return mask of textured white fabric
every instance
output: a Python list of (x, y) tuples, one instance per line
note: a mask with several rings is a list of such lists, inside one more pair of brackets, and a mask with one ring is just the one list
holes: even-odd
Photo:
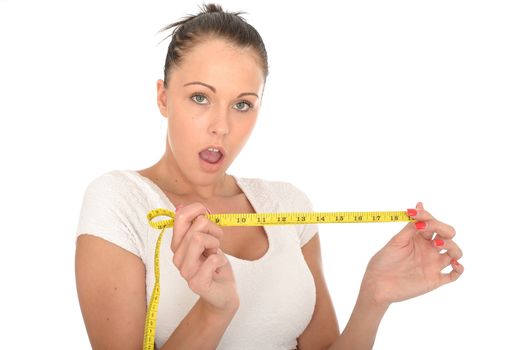
[[(270, 247), (261, 259), (250, 261), (227, 255), (234, 271), (240, 300), (240, 307), (221, 340), (218, 349), (241, 350), (260, 349), (295, 349), (297, 345), (296, 339), (310, 322), (315, 304), (315, 287), (313, 278), (300, 250), (318, 231), (318, 224), (265, 227)], [(146, 267), (147, 302), (150, 298), (154, 281), (154, 253), (156, 240), (160, 231), (149, 226), (145, 215), (152, 209), (161, 207), (176, 211), (174, 206), (158, 186), (147, 178), (132, 170), (113, 170), (99, 176), (89, 183), (85, 191), (78, 223), (77, 235), (87, 233), (98, 236), (125, 249), (141, 258)], [(167, 229), (162, 243), (160, 256), (161, 284), (161, 293), (155, 338), (157, 347), (162, 346), (199, 298), (192, 292), (173, 264), (170, 246), (172, 229)], [(306, 195), (291, 183), (254, 178), (241, 178), (234, 176), (235, 180), (257, 212), (281, 212), (312, 211), (312, 204)]]

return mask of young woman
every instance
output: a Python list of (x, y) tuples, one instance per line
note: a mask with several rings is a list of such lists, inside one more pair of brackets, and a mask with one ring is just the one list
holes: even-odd
[[(155, 165), (141, 170), (112, 170), (93, 180), (86, 189), (77, 232), (76, 272), (79, 300), (91, 344), (94, 349), (141, 349), (147, 305), (153, 286), (153, 256), (158, 232), (146, 223), (145, 216), (154, 207), (174, 208), (177, 213), (171, 238), (164, 238), (160, 254), (161, 294), (157, 319), (156, 342), (157, 349), (371, 349), (379, 324), (390, 304), (428, 292), (459, 277), (464, 268), (457, 261), (463, 253), (452, 239), (456, 233), (452, 226), (437, 220), (419, 203), (407, 213), (418, 221), (409, 223), (386, 244), (369, 262), (352, 315), (341, 334), (323, 274), (317, 225), (250, 227), (219, 227), (202, 215), (208, 213), (238, 213), (312, 211), (308, 196), (290, 183), (237, 177), (226, 172), (243, 147), (256, 123), (268, 71), (266, 49), (258, 32), (236, 13), (226, 13), (218, 5), (208, 5), (197, 15), (188, 17), (163, 29), (174, 28), (165, 63), (164, 80), (157, 81), (157, 104), (168, 125), (165, 153)], [(450, 264), (453, 268), (449, 274), (440, 272)]]

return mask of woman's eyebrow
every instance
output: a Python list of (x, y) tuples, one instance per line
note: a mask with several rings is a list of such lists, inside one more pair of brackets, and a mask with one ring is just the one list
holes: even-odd
[[(183, 85), (185, 86), (192, 85), (201, 85), (206, 87), (213, 91), (215, 93), (216, 93), (216, 89), (212, 86), (208, 84), (198, 81), (192, 81), (194, 82), (190, 82)], [(237, 98), (247, 95), (251, 95), (256, 96), (259, 100), (259, 96), (255, 93), (251, 92), (245, 92), (238, 95)]]
[(255, 93), (249, 92), (245, 92), (240, 94), (236, 97), (239, 98), (246, 95), (252, 95), (259, 99), (259, 96)]
[(202, 82), (196, 81), (192, 81), (194, 82), (190, 82), (183, 85), (185, 86), (192, 85), (202, 85), (210, 89), (215, 93), (216, 91), (216, 89), (212, 86)]

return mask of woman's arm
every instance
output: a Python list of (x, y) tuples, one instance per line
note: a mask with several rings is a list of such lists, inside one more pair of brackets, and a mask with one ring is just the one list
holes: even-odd
[[(364, 350), (372, 348), (381, 319), (391, 303), (408, 299), (426, 293), (443, 285), (457, 280), (465, 269), (458, 261), (462, 256), (462, 252), (453, 239), (455, 232), (453, 227), (437, 220), (425, 209), (420, 201), (414, 209), (408, 210), (408, 214), (417, 221), (409, 223), (372, 257), (363, 278), (357, 302), (347, 325), (340, 336), (334, 335), (334, 325), (335, 317), (333, 309), (325, 305), (332, 305), (322, 273), (320, 245), (317, 235), (303, 247), (303, 254), (315, 280), (318, 297), (314, 315), (308, 327), (298, 340), (300, 349), (357, 349)], [(449, 265), (453, 269), (448, 273), (440, 272)], [(321, 339), (316, 339), (319, 333)]]
[[(137, 256), (114, 244), (92, 235), (79, 235), (77, 242), (75, 267), (76, 271), (77, 288), (80, 305), (90, 342), (93, 349), (142, 349), (146, 310), (145, 271), (144, 264)], [(206, 302), (198, 301), (172, 334), (162, 349), (167, 349), (184, 348), (214, 349), (221, 338), (234, 313), (218, 313), (208, 308)]]
[(75, 267), (77, 290), (81, 309), (90, 342), (93, 349), (142, 349), (143, 335), (146, 313), (145, 274), (144, 265), (138, 257), (122, 248), (101, 238), (87, 234), (78, 236), (75, 261)]
[(310, 323), (298, 340), (298, 348), (302, 350), (316, 349), (371, 349), (382, 317), (387, 309), (387, 305), (376, 305), (368, 296), (368, 290), (361, 291), (350, 319), (342, 334), (340, 335), (337, 319), (328, 289), (323, 274), (319, 234), (316, 234), (302, 249), (304, 257), (313, 275), (316, 287), (316, 306)]

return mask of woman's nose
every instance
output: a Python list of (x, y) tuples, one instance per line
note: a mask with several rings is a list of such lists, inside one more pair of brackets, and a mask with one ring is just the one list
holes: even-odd
[(209, 131), (213, 134), (222, 135), (229, 134), (228, 116), (226, 112), (220, 111), (222, 112), (216, 111), (211, 118), (211, 120), (209, 126)]

